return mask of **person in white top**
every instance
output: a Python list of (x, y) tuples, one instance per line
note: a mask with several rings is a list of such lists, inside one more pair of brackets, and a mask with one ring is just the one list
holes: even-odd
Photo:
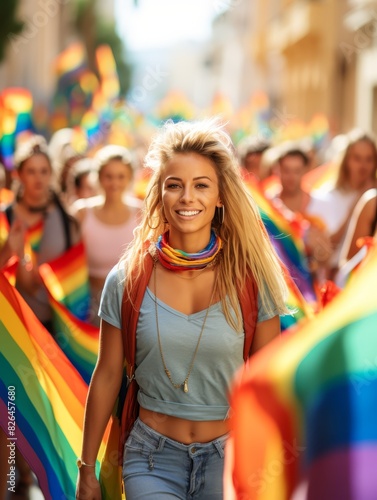
[(330, 263), (328, 278), (332, 278), (339, 264), (339, 254), (351, 213), (357, 201), (363, 193), (374, 186), (377, 167), (377, 151), (374, 139), (368, 135), (357, 130), (351, 132), (348, 136), (348, 145), (345, 150), (339, 166), (338, 177), (334, 187), (327, 191), (314, 191), (306, 212), (323, 220), (330, 236), (334, 251)]
[(90, 321), (95, 325), (99, 326), (99, 319), (97, 315), (99, 300), (106, 276), (110, 270), (118, 261), (125, 248), (133, 240), (133, 231), (137, 224), (139, 210), (127, 203), (124, 195), (131, 185), (134, 171), (130, 152), (122, 146), (108, 145), (99, 150), (94, 157), (93, 162), (98, 174), (99, 185), (104, 195), (91, 199), (75, 212), (75, 217), (79, 221), (82, 233), (82, 238), (85, 245), (88, 264), (91, 293), (91, 302)]
[(367, 255), (368, 245), (362, 243), (361, 239), (369, 236), (376, 237), (377, 219), (377, 189), (373, 188), (365, 192), (361, 197), (353, 210), (349, 224), (340, 253), (339, 262), (339, 269), (334, 280), (337, 285), (342, 288), (346, 285), (350, 274)]

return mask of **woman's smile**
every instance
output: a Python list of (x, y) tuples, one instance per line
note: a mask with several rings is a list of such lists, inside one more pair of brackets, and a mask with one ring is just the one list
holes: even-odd
[(211, 160), (195, 153), (175, 153), (166, 164), (162, 177), (162, 206), (164, 214), (169, 224), (170, 242), (176, 247), (184, 250), (184, 246), (188, 244), (187, 237), (191, 240), (190, 249), (194, 243), (200, 250), (207, 245), (210, 238), (212, 223), (217, 207), (221, 206), (217, 174)]

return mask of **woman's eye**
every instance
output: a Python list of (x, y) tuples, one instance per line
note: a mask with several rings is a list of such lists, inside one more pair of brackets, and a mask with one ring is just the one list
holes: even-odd
[(199, 189), (208, 188), (208, 185), (203, 183), (200, 183), (199, 185), (198, 183), (196, 187), (201, 188)]
[(178, 184), (170, 183), (172, 184), (168, 184), (167, 187), (167, 188), (171, 189), (175, 189), (180, 187), (180, 185)]

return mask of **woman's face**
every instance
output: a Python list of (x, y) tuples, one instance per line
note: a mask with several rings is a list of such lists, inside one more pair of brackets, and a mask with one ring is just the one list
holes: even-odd
[(79, 186), (76, 187), (75, 192), (76, 195), (78, 199), (84, 199), (92, 197), (96, 195), (96, 191), (94, 181), (93, 183), (91, 172), (89, 172), (84, 174), (80, 177)]
[(23, 186), (24, 194), (25, 195), (31, 198), (38, 199), (44, 198), (49, 191), (52, 177), (52, 171), (49, 159), (44, 154), (34, 154), (33, 156), (24, 161), (18, 171), (18, 177)]
[(205, 247), (209, 241), (212, 222), (216, 208), (221, 206), (217, 174), (212, 162), (207, 158), (195, 153), (177, 153), (167, 162), (162, 171), (161, 180), (161, 194), (164, 214), (169, 224), (169, 231), (170, 245), (184, 250), (189, 242), (191, 246), (197, 247), (197, 252)]
[(132, 179), (132, 171), (130, 166), (117, 159), (112, 159), (107, 164), (102, 167), (99, 173), (99, 182), (106, 196), (116, 197), (117, 196), (121, 197), (128, 188)]
[(353, 189), (363, 189), (367, 187), (375, 177), (376, 166), (375, 161), (375, 153), (372, 144), (367, 141), (359, 141), (352, 145), (348, 151), (346, 168), (350, 185)]

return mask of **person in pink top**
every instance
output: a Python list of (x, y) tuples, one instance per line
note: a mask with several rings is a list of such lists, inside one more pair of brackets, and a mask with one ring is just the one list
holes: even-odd
[(97, 315), (99, 300), (106, 276), (119, 259), (126, 247), (133, 240), (133, 231), (137, 224), (138, 216), (138, 209), (125, 201), (125, 194), (129, 188), (133, 178), (134, 170), (130, 152), (122, 146), (108, 145), (99, 150), (94, 157), (94, 165), (98, 173), (98, 180), (103, 196), (93, 198), (93, 202), (84, 205), (76, 211), (75, 216), (80, 225), (87, 256), (91, 294), (91, 307), (90, 320), (94, 325), (99, 325), (99, 319)]

